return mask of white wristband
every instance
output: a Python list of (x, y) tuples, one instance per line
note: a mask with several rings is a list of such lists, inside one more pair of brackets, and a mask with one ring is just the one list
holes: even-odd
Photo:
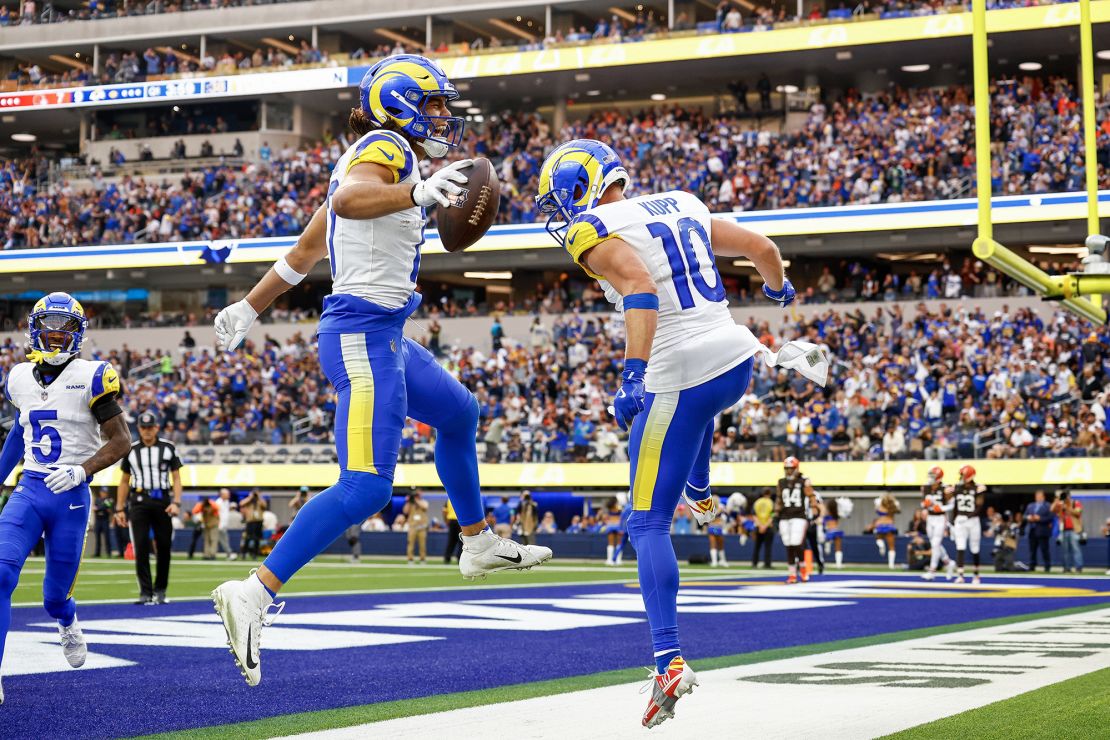
[(307, 277), (307, 273), (303, 274), (296, 271), (290, 266), (284, 256), (275, 262), (274, 267), (275, 272), (286, 282), (292, 285), (297, 285)]

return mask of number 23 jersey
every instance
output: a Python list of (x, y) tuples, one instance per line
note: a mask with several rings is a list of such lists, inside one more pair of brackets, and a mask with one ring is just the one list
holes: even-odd
[(568, 226), (565, 245), (572, 258), (592, 277), (599, 280), (608, 300), (623, 311), (623, 297), (605, 280), (590, 271), (583, 257), (588, 250), (609, 238), (618, 237), (635, 251), (653, 277), (660, 301), (658, 323), (646, 375), (646, 390), (656, 393), (683, 390), (708, 381), (747, 360), (757, 351), (758, 341), (747, 327), (737, 325), (729, 312), (724, 284), (717, 270), (711, 244), (712, 219), (709, 210), (696, 196), (680, 190), (641, 196), (596, 207), (578, 215)]
[(49, 385), (44, 387), (36, 377), (34, 363), (26, 362), (15, 365), (9, 373), (4, 391), (9, 401), (18, 409), (25, 447), (24, 470), (45, 472), (60, 465), (75, 465), (83, 463), (101, 447), (100, 425), (91, 408), (99, 401), (120, 392), (120, 382), (116, 372), (109, 363), (73, 358), (63, 369), (60, 375)]

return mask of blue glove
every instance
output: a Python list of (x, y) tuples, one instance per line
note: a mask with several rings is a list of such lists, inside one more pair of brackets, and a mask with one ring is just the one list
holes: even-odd
[(625, 369), (622, 375), (622, 383), (614, 398), (611, 410), (616, 419), (618, 426), (623, 430), (627, 430), (631, 425), (633, 420), (644, 408), (644, 377), (647, 365), (646, 360), (634, 359), (626, 360)]
[(796, 292), (792, 284), (789, 279), (784, 278), (783, 287), (781, 291), (773, 291), (764, 283), (763, 288), (763, 292), (767, 298), (777, 303), (783, 308), (791, 304), (796, 298)]

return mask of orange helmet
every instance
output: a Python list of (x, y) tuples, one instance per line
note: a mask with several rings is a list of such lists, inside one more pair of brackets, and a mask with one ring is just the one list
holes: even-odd
[(788, 474), (795, 472), (800, 468), (800, 462), (795, 456), (788, 456), (783, 463), (784, 467)]
[(928, 479), (930, 484), (934, 484), (943, 480), (944, 472), (942, 468), (938, 466), (933, 466), (927, 471)]
[(971, 480), (976, 476), (976, 471), (974, 467), (970, 465), (961, 466), (959, 473), (962, 481), (966, 482)]

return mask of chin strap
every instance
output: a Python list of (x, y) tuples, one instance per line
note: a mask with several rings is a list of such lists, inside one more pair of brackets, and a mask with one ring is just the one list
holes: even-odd
[(29, 361), (40, 364), (49, 358), (53, 358), (59, 354), (61, 350), (57, 349), (47, 352), (38, 349), (34, 349), (27, 353), (27, 357)]

